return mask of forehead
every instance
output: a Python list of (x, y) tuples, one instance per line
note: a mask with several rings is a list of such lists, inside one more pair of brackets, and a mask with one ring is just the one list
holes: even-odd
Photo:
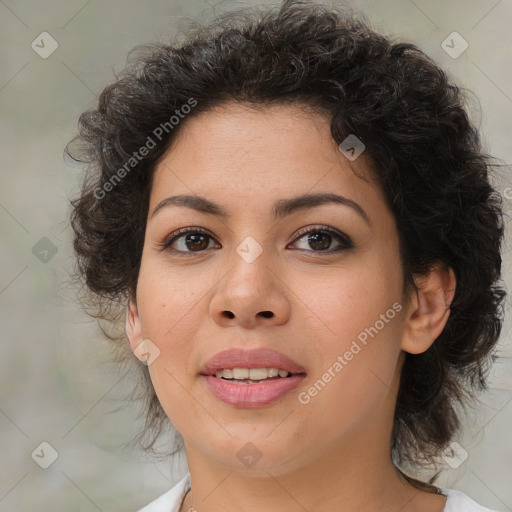
[(184, 156), (189, 160), (203, 164), (207, 160), (221, 160), (247, 164), (252, 160), (265, 159), (269, 162), (275, 160), (294, 162), (308, 155), (309, 159), (332, 159), (335, 143), (330, 135), (329, 121), (321, 115), (307, 110), (303, 106), (288, 105), (266, 106), (255, 107), (245, 103), (236, 103), (232, 102), (221, 106), (185, 120), (170, 148), (174, 158)]
[(218, 202), (228, 204), (234, 200), (243, 200), (245, 205), (266, 202), (270, 205), (277, 199), (309, 193), (325, 192), (340, 193), (360, 203), (384, 201), (375, 182), (370, 160), (364, 153), (352, 162), (340, 151), (330, 132), (330, 121), (322, 115), (295, 105), (266, 106), (262, 108), (251, 108), (248, 104), (230, 103), (185, 120), (167, 152), (156, 167), (150, 201), (152, 207), (168, 195), (179, 193), (215, 197)]

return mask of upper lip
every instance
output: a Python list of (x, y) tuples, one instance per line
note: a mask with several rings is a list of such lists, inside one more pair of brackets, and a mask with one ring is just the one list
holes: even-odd
[(204, 375), (213, 375), (218, 371), (225, 369), (242, 368), (275, 368), (285, 370), (292, 374), (296, 374), (305, 373), (305, 369), (300, 365), (285, 355), (273, 349), (265, 348), (246, 349), (240, 348), (234, 348), (219, 352), (209, 359), (202, 368), (200, 373)]

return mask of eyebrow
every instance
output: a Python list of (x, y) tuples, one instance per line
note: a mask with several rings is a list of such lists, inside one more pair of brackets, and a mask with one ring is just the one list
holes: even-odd
[[(319, 193), (315, 194), (306, 194), (292, 198), (287, 199), (283, 199), (276, 201), (272, 209), (272, 215), (275, 220), (279, 220), (295, 212), (317, 206), (331, 203), (344, 205), (353, 209), (371, 228), (371, 223), (367, 214), (363, 208), (356, 202), (344, 196), (330, 193)], [(154, 209), (150, 217), (152, 218), (161, 210), (166, 207), (173, 206), (184, 206), (198, 211), (207, 214), (221, 217), (225, 219), (230, 218), (231, 214), (221, 206), (207, 199), (197, 195), (179, 195), (168, 197), (161, 201)]]

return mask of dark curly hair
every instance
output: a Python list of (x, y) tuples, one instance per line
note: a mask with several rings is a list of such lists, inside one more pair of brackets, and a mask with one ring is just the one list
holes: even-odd
[[(394, 41), (373, 31), (365, 16), (348, 7), (286, 1), (279, 7), (251, 7), (223, 14), (206, 24), (192, 23), (183, 42), (139, 46), (129, 56), (125, 70), (99, 96), (98, 106), (80, 115), (79, 133), (66, 148), (67, 155), (89, 165), (78, 198), (71, 200), (71, 219), (77, 263), (76, 271), (87, 313), (97, 318), (104, 334), (116, 343), (117, 361), (137, 365), (144, 383), (146, 433), (153, 435), (143, 449), (151, 449), (167, 419), (152, 386), (146, 365), (135, 364), (124, 333), (125, 302), (136, 292), (153, 171), (175, 136), (191, 117), (236, 100), (259, 109), (274, 105), (293, 104), (322, 114), (330, 122), (332, 138), (339, 144), (351, 133), (364, 142), (377, 180), (396, 219), (399, 236), (405, 298), (416, 289), (415, 277), (425, 275), (439, 261), (454, 269), (456, 290), (446, 327), (426, 353), (406, 354), (396, 406), (392, 438), (392, 455), (396, 465), (410, 464), (418, 469), (433, 462), (460, 428), (459, 409), (487, 387), (487, 372), (497, 356), (494, 351), (502, 328), (504, 291), (497, 283), (501, 276), (501, 246), (504, 233), (501, 196), (491, 187), (488, 174), (493, 158), (482, 152), (479, 134), (466, 113), (464, 90), (448, 79), (447, 74), (414, 44)], [(150, 151), (139, 151), (150, 142)], [(179, 114), (179, 125), (171, 120)]]

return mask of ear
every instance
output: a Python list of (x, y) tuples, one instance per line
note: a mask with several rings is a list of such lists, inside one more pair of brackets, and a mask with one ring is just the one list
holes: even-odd
[(401, 347), (406, 352), (417, 354), (424, 352), (431, 346), (444, 329), (450, 314), (450, 307), (455, 293), (456, 281), (453, 270), (441, 261), (433, 266), (428, 274), (415, 279), (418, 290), (412, 293), (408, 307)]
[(141, 326), (136, 302), (136, 298), (130, 295), (130, 299), (127, 305), (126, 310), (126, 326), (125, 328), (127, 337), (129, 341), (131, 349), (135, 353), (142, 341)]

